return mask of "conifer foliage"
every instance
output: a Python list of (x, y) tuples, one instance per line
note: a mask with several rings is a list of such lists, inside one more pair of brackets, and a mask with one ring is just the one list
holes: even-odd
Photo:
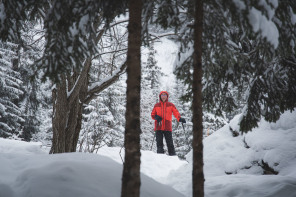
[[(204, 6), (203, 61), (204, 68), (203, 79), (203, 105), (205, 110), (222, 116), (224, 111), (227, 118), (231, 118), (235, 114), (239, 113), (244, 108), (239, 131), (246, 132), (257, 126), (258, 121), (263, 117), (267, 120), (272, 122), (276, 121), (285, 110), (293, 110), (295, 107), (295, 102), (291, 102), (291, 96), (285, 97), (283, 95), (295, 95), (295, 83), (290, 83), (295, 80), (294, 70), (291, 66), (294, 62), (296, 30), (295, 23), (295, 1), (226, 1), (215, 0), (204, 2)], [(192, 26), (192, 20), (193, 14), (192, 9), (188, 6), (192, 5), (193, 1), (186, 1), (185, 6), (188, 10), (186, 18), (181, 13), (179, 18), (185, 18), (180, 29), (180, 58), (178, 64), (183, 66), (178, 67), (176, 71), (177, 77), (183, 80), (188, 86), (183, 98), (189, 101), (192, 97), (192, 74), (193, 53), (192, 46), (193, 35)], [(269, 32), (275, 32), (271, 35)], [(287, 73), (293, 73), (293, 75)]]
[(124, 139), (124, 125), (125, 121), (124, 117), (125, 109), (125, 96), (123, 93), (126, 88), (121, 85), (122, 81), (121, 79), (119, 82), (117, 82), (109, 88), (100, 93), (98, 97), (90, 102), (86, 108), (85, 106), (85, 111), (83, 115), (84, 116), (78, 146), (79, 151), (84, 152), (96, 152), (100, 148), (105, 145), (112, 147), (122, 147)]
[(44, 51), (42, 56), (36, 63), (39, 69), (44, 69), (44, 76), (57, 81), (62, 73), (69, 72), (74, 68), (81, 68), (83, 60), (97, 51), (96, 34), (96, 29), (93, 24), (99, 16), (105, 23), (107, 27), (116, 15), (125, 13), (126, 5), (126, 1), (118, 0), (104, 0), (94, 1), (76, 0), (78, 1), (67, 0), (63, 1), (55, 0), (50, 1), (44, 0), (37, 1), (33, 0), (12, 0), (10, 1), (0, 1), (0, 15), (4, 17), (1, 19), (0, 34), (1, 39), (9, 41), (16, 41), (22, 43), (21, 31), (24, 29), (25, 24), (27, 20), (35, 21), (40, 19), (44, 20), (45, 36), (46, 41)]
[(162, 71), (155, 58), (156, 51), (154, 48), (154, 43), (150, 43), (149, 50), (147, 61), (143, 63), (142, 73), (141, 88), (141, 128), (142, 132), (141, 139), (141, 148), (150, 150), (151, 148), (155, 148), (155, 146), (152, 146), (154, 135), (154, 122), (151, 118), (151, 113), (154, 106), (159, 100), (158, 96), (160, 91), (159, 89), (160, 83), (160, 77), (164, 75)]
[(22, 129), (22, 123), (25, 121), (22, 117), (22, 112), (20, 104), (19, 106), (19, 101), (21, 96), (24, 92), (22, 90), (22, 83), (20, 73), (14, 69), (14, 64), (17, 59), (17, 55), (16, 51), (18, 46), (15, 44), (7, 42), (7, 43), (0, 42), (0, 137), (12, 137), (16, 138), (20, 136)]

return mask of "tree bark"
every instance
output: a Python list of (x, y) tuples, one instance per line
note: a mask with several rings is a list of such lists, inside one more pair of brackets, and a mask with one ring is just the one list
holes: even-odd
[(141, 55), (140, 51), (141, 43), (141, 24), (142, 0), (129, 0), (129, 18), (128, 33), (129, 31), (128, 40), (127, 65), (127, 93), (126, 114), (125, 139), (124, 143), (125, 147), (125, 159), (122, 178), (122, 186), (121, 197), (139, 197), (140, 193), (140, 155), (141, 157), (140, 148), (140, 136), (141, 132), (140, 123), (140, 95), (141, 73)]
[(204, 184), (203, 161), (203, 145), (202, 141), (203, 137), (202, 112), (202, 40), (203, 24), (202, 26), (203, 20), (203, 0), (195, 0), (195, 14), (194, 37), (194, 42), (193, 65), (194, 69), (193, 76), (193, 132), (193, 140), (192, 144), (193, 150), (193, 170), (192, 175), (193, 175), (192, 179), (193, 183), (192, 185), (193, 189), (193, 197), (204, 197)]
[(65, 152), (66, 143), (65, 130), (67, 124), (68, 118), (68, 114), (67, 116), (69, 106), (67, 104), (67, 96), (66, 91), (62, 91), (67, 88), (66, 87), (66, 83), (65, 76), (61, 76), (61, 83), (57, 84), (57, 85), (56, 89), (53, 89), (53, 116), (52, 120), (53, 130), (53, 136), (52, 145), (50, 153), (54, 153), (55, 150), (60, 150)]
[(83, 105), (88, 104), (91, 100), (95, 98), (97, 94), (107, 88), (119, 79), (119, 76), (124, 72), (126, 67), (126, 63), (123, 64), (119, 70), (119, 72), (114, 74), (111, 78), (93, 89), (89, 90), (88, 89), (89, 84), (88, 73), (91, 66), (91, 58), (88, 58), (85, 62), (82, 72), (66, 76), (62, 76), (60, 82), (53, 91), (53, 119), (52, 117), (53, 133), (52, 146), (49, 154), (69, 152), (76, 152), (77, 145), (82, 123), (82, 119)]

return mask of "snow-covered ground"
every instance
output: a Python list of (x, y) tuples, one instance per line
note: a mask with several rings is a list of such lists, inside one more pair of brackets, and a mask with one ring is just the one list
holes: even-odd
[[(71, 153), (48, 155), (48, 149), (42, 147), (40, 143), (28, 143), (14, 140), (0, 139), (0, 160), (1, 164), (0, 171), (0, 197), (82, 197), (111, 197), (120, 196), (121, 188), (122, 163), (119, 154), (120, 148), (102, 148), (99, 154), (75, 153)], [(161, 156), (151, 152), (143, 152), (142, 158), (146, 160), (145, 165), (142, 165), (142, 172), (150, 173), (160, 179), (168, 175), (170, 169), (176, 169), (182, 162), (176, 157), (166, 158), (166, 156)], [(142, 173), (141, 178), (142, 183), (141, 190), (141, 196), (146, 197), (153, 197), (165, 196), (179, 197), (184, 196), (172, 188), (158, 182)], [(155, 158), (158, 162), (153, 162)]]
[[(239, 115), (234, 118), (230, 123), (205, 139), (204, 140), (204, 161), (205, 185), (205, 196), (210, 197), (280, 197), (278, 196), (292, 197), (296, 197), (296, 111), (291, 112), (285, 112), (277, 123), (269, 123), (263, 120), (259, 123), (259, 127), (246, 134), (233, 137), (229, 127), (237, 131), (238, 125)], [(178, 175), (183, 174), (180, 178), (171, 179), (169, 178), (167, 183), (187, 196), (191, 196), (191, 181), (185, 181), (190, 179), (192, 168), (192, 157), (190, 153), (186, 158), (190, 163), (186, 164), (169, 175), (174, 178)], [(278, 175), (263, 175), (262, 161), (278, 172)]]
[[(205, 196), (210, 197), (296, 197), (296, 111), (284, 113), (279, 121), (275, 123), (268, 123), (262, 120), (257, 128), (247, 134), (233, 137), (228, 126), (236, 130), (239, 116), (235, 117), (230, 123), (205, 139), (204, 146)], [(0, 138), (0, 197), (73, 197), (78, 196), (91, 197), (120, 196), (121, 185), (122, 165), (121, 157), (124, 158), (124, 151), (119, 148), (102, 147), (97, 154), (72, 153), (49, 155), (47, 148), (42, 147), (40, 143), (29, 143), (20, 141), (3, 139)], [(191, 196), (191, 181), (192, 161), (190, 153), (187, 158), (189, 162), (180, 160), (176, 157), (172, 157), (165, 155), (159, 155), (150, 151), (142, 151), (141, 164), (142, 179), (141, 192), (141, 197), (162, 196)], [(279, 175), (263, 175), (262, 160), (276, 171)], [(226, 172), (233, 173), (227, 176)]]

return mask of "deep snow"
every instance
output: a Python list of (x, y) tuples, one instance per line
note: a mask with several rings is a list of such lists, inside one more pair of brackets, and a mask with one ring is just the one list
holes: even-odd
[[(231, 122), (208, 137), (203, 141), (204, 145), (204, 162), (205, 186), (205, 196), (210, 197), (280, 197), (278, 196), (292, 197), (296, 197), (296, 116), (296, 111), (291, 112), (285, 112), (277, 123), (269, 123), (263, 120), (259, 123), (259, 127), (246, 134), (237, 137), (233, 137), (229, 127), (235, 130), (239, 127), (238, 123), (240, 115), (236, 116)], [(185, 181), (190, 179), (192, 168), (192, 153), (189, 153), (187, 158), (190, 163), (183, 166), (169, 176), (175, 177), (183, 173), (182, 179), (170, 179), (167, 183), (186, 195), (191, 196), (192, 189), (191, 181)], [(263, 175), (262, 160), (279, 173), (277, 175)], [(232, 173), (228, 176), (226, 173)]]
[[(236, 128), (240, 116), (235, 117), (230, 123), (208, 137), (204, 141), (205, 196), (210, 197), (296, 197), (296, 191), (296, 111), (284, 113), (279, 121), (275, 123), (268, 123), (262, 120), (257, 128), (247, 134), (233, 137), (228, 127)], [(89, 197), (98, 196), (102, 197), (109, 196), (120, 196), (121, 184), (123, 150), (117, 147), (102, 147), (97, 154), (71, 153), (48, 155), (48, 148), (44, 148), (40, 143), (30, 143), (0, 138), (0, 160), (1, 164), (0, 173), (0, 197), (67, 197), (80, 196)], [(141, 164), (142, 179), (141, 192), (141, 197), (160, 196), (191, 196), (191, 178), (192, 164), (191, 153), (186, 157), (189, 162), (180, 160), (175, 156), (160, 155), (150, 151), (142, 151)], [(262, 160), (278, 171), (278, 175), (262, 175), (263, 171), (259, 165)], [(232, 173), (230, 176), (225, 173)], [(181, 194), (174, 190), (178, 190)]]
[[(48, 155), (48, 149), (43, 149), (40, 143), (28, 143), (19, 141), (3, 139), (0, 138), (0, 159), (1, 163), (0, 174), (0, 197), (81, 197), (109, 197), (120, 196), (121, 188), (121, 184), (122, 164), (115, 161), (105, 156), (101, 155), (82, 153), (71, 153)], [(141, 190), (141, 196), (148, 197), (168, 196), (177, 197), (184, 196), (167, 185), (162, 184), (143, 174), (141, 176), (142, 185)], [(109, 150), (108, 156), (115, 158), (118, 153), (119, 148), (104, 148), (99, 151), (106, 154)], [(170, 162), (179, 161), (178, 157), (172, 157), (164, 162)], [(164, 161), (163, 157), (159, 156), (159, 161)], [(146, 171), (149, 171), (150, 167), (148, 165)], [(149, 154), (147, 154), (150, 160), (152, 158)], [(160, 169), (156, 169), (156, 172)]]

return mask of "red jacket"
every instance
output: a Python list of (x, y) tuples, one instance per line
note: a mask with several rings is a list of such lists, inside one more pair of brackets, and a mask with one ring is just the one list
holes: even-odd
[[(152, 111), (151, 116), (155, 121), (155, 126), (154, 130), (171, 131), (172, 131), (172, 113), (179, 122), (180, 116), (180, 115), (174, 104), (170, 102), (168, 102), (168, 98), (169, 96), (167, 92), (165, 91), (161, 91), (159, 95), (160, 101), (159, 103), (155, 104), (155, 105)], [(166, 93), (168, 95), (166, 101), (164, 102), (162, 102), (160, 94), (161, 95), (162, 93)], [(158, 125), (157, 121), (155, 119), (155, 115), (157, 115), (161, 117), (162, 118), (161, 125)]]

